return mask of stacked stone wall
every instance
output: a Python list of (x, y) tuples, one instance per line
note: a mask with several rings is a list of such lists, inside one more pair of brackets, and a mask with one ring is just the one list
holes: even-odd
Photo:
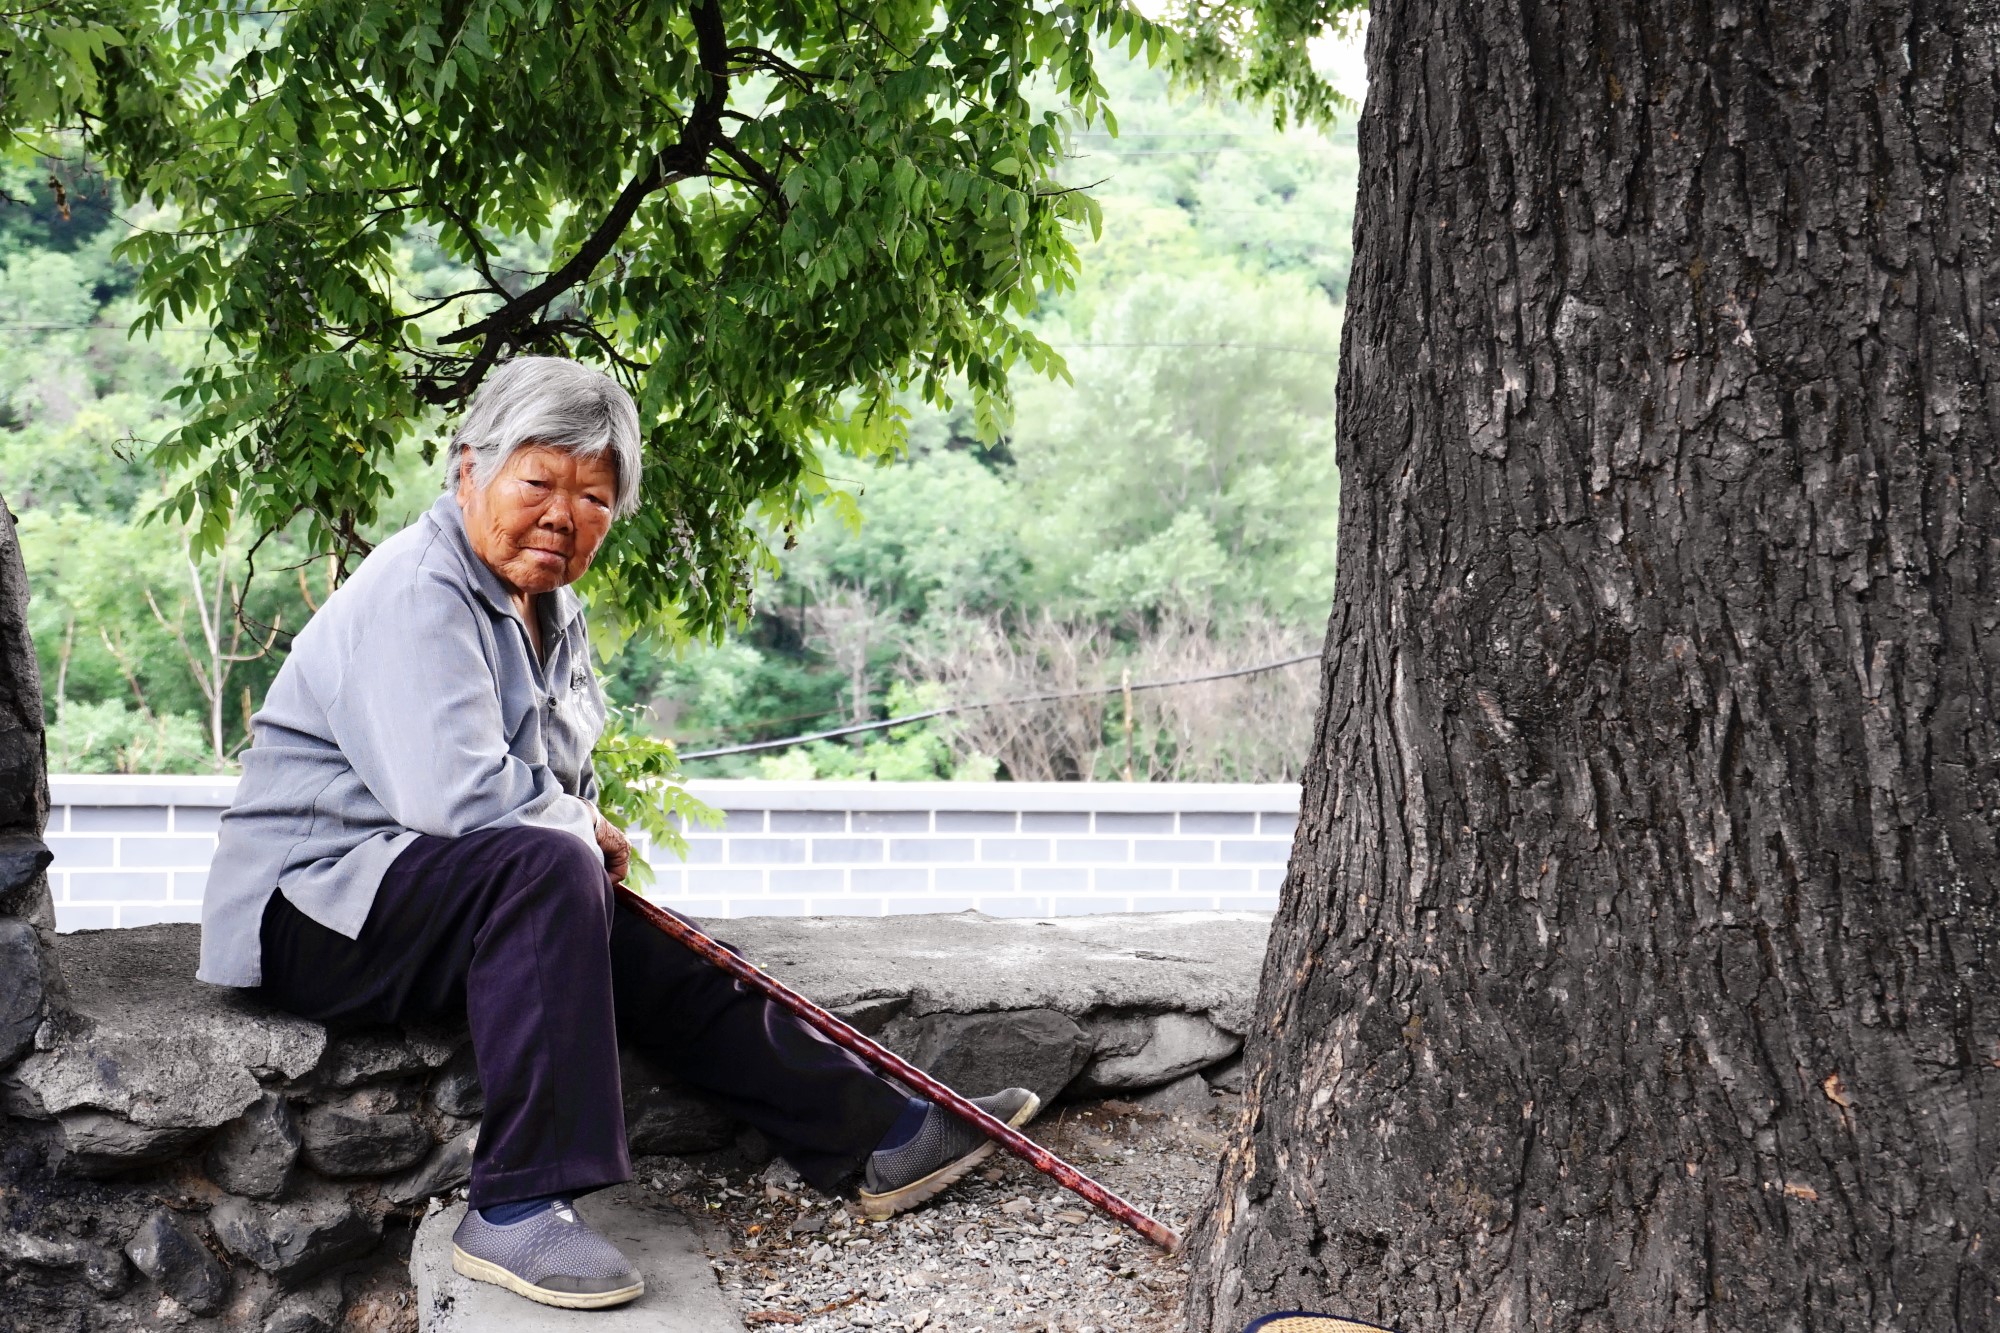
[[(460, 1026), (334, 1032), (192, 979), (199, 943), (196, 926), (172, 924), (60, 935), (52, 952), (67, 983), (65, 1007), (45, 1015), (24, 1055), (0, 1076), (0, 1331), (179, 1327), (321, 1333), (347, 1327), (413, 1329), (405, 1266), (414, 1227), (429, 1205), (465, 1186), (484, 1102), (467, 1036)], [(1268, 918), (1213, 913), (1023, 921), (962, 915), (723, 922), (729, 940), (776, 975), (972, 1096), (1022, 1084), (1045, 1097), (1131, 1095), (1174, 1084), (1230, 1086), (1253, 997)], [(635, 1156), (770, 1155), (761, 1138), (629, 1052), (622, 1077), (628, 1137)]]

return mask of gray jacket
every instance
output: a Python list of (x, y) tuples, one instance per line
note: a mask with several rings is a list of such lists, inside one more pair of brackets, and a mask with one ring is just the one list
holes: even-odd
[(589, 755), (604, 726), (604, 704), (590, 662), (582, 605), (568, 588), (537, 600), (547, 660), (539, 663), (500, 578), (471, 551), (456, 497), (446, 493), (423, 517), (376, 548), (301, 630), (251, 726), (253, 740), (233, 805), (224, 817), (204, 896), (200, 979), (234, 987), (261, 982), (260, 925), (270, 894), (278, 889), (307, 916), (350, 938), (358, 937), (384, 873), (399, 853), (420, 835), (456, 837), (481, 829), (526, 825), (564, 828), (593, 846), (596, 785)]

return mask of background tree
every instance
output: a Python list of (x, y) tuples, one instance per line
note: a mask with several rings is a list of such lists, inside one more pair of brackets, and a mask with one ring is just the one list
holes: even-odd
[[(1275, 1307), (1333, 1308), (1406, 1330), (1988, 1330), (2000, 1319), (2000, 851), (1994, 842), (2000, 779), (2000, 511), (1993, 451), (2000, 400), (1995, 114), (2000, 36), (1991, 8), (1959, 3), (1474, 5), (1398, 0), (1371, 17), (1355, 255), (1339, 385), (1340, 574), (1324, 660), (1324, 707), (1248, 1054), (1244, 1141), (1226, 1159), (1217, 1209), (1193, 1244), (1192, 1329), (1221, 1333)], [(1265, 19), (1281, 35), (1314, 16), (1275, 5)]]
[[(122, 246), (140, 269), (146, 328), (199, 311), (217, 350), (179, 393), (188, 415), (153, 452), (159, 464), (192, 472), (171, 506), (214, 548), (239, 511), (261, 532), (304, 520), (306, 540), (350, 558), (366, 550), (398, 443), (420, 440), (429, 458), (442, 415), (460, 406), (500, 358), (531, 350), (595, 360), (635, 391), (647, 435), (646, 506), (614, 533), (587, 585), (598, 613), (714, 631), (743, 610), (759, 538), (743, 517), (799, 518), (818, 489), (822, 452), (876, 455), (901, 444), (904, 390), (943, 403), (956, 382), (989, 420), (1003, 411), (1007, 367), (1052, 368), (1052, 354), (1018, 322), (1040, 293), (1067, 284), (1076, 254), (1065, 224), (1092, 221), (1094, 203), (1057, 177), (1067, 133), (1102, 116), (1093, 45), (1103, 39), (1161, 48), (1166, 33), (1118, 0), (945, 7), (905, 0), (853, 10), (821, 0), (696, 0), (690, 5), (618, 5), (599, 0), (313, 0), (272, 15), (227, 8), (167, 17), (180, 60), (205, 57), (215, 68), (175, 82), (145, 132), (85, 116), (86, 140), (131, 197), (167, 210)], [(414, 240), (436, 247), (441, 261), (407, 283), (395, 249)]]
[[(670, 661), (627, 646), (622, 682), (692, 748), (813, 730), (846, 716), (846, 700), (805, 624), (823, 587), (858, 586), (900, 618), (899, 633), (879, 639), (872, 682), (908, 681), (960, 701), (1038, 693), (1078, 684), (1115, 688), (1128, 667), (1138, 679), (1196, 674), (1293, 656), (1318, 644), (1333, 578), (1332, 375), (1354, 179), (1352, 128), (1275, 130), (1266, 111), (1228, 100), (1172, 96), (1166, 74), (1109, 54), (1099, 67), (1120, 133), (1075, 135), (1071, 172), (1088, 180), (1105, 213), (1101, 237), (1081, 247), (1077, 287), (1040, 302), (1030, 325), (1067, 359), (1069, 380), (1020, 377), (1015, 418), (998, 440), (981, 439), (968, 411), (912, 408), (907, 456), (829, 475), (854, 495), (855, 526), (826, 516), (799, 528), (750, 624), (728, 644)], [(1141, 778), (1292, 779), (1309, 742), (1316, 679), (1302, 666), (1283, 681), (1256, 677), (1220, 696), (1184, 689), (1135, 696), (1142, 717), (1135, 774)], [(1123, 771), (1123, 708), (1113, 705), (992, 710), (959, 721), (949, 740), (959, 761), (990, 757), (1009, 775), (1120, 777)], [(722, 775), (847, 776), (853, 751), (841, 746), (690, 764)]]
[[(700, 746), (814, 730), (851, 716), (855, 672), (812, 627), (843, 588), (865, 594), (884, 614), (866, 645), (867, 716), (894, 714), (887, 694), (901, 688), (937, 703), (1053, 689), (1061, 672), (1046, 630), (1092, 641), (1089, 684), (1190, 674), (1296, 655), (1317, 639), (1332, 578), (1331, 377), (1345, 241), (1354, 177), (1352, 135), (1275, 131), (1262, 111), (1228, 102), (1171, 97), (1163, 70), (1110, 50), (1094, 62), (1121, 132), (1074, 131), (1065, 165), (1105, 206), (1100, 237), (1079, 225), (1077, 286), (1039, 297), (1025, 324), (1067, 357), (1074, 382), (1016, 375), (1016, 421), (987, 437), (967, 396), (944, 409), (906, 392), (908, 450), (870, 462), (827, 456), (806, 478), (821, 516), (789, 525), (750, 511), (751, 536), (767, 539), (783, 573), (761, 572), (751, 613), (712, 647), (669, 618), (599, 642), (611, 691), (645, 726)], [(166, 397), (180, 376), (211, 361), (204, 311), (128, 340), (124, 331), (143, 311), (140, 268), (112, 249), (135, 229), (171, 225), (172, 215), (120, 195), (72, 136), (47, 144), (57, 155), (0, 164), (0, 252), (0, 486), (21, 514), (56, 771), (194, 771), (212, 768), (212, 749), (192, 742), (215, 722), (185, 655), (145, 607), (149, 587), (171, 620), (188, 580), (170, 555), (190, 532), (161, 502), (186, 474), (163, 472), (151, 452), (191, 414)], [(1032, 709), (985, 728), (898, 730), (867, 744), (703, 762), (703, 773), (935, 777), (1056, 771), (1114, 777), (1123, 771), (1123, 711), (1114, 704), (1070, 719), (1108, 725), (1117, 755), (1067, 725), (1039, 738)], [(1252, 677), (1223, 698), (1188, 690), (1138, 694), (1138, 777), (1292, 777), (1309, 738), (1312, 673), (1302, 665), (1278, 681)], [(245, 644), (302, 624), (324, 589), (324, 563), (298, 588), (312, 533), (303, 518), (259, 540), (256, 513), (239, 513), (228, 540), (227, 582), (244, 589)], [(423, 461), (420, 432), (383, 461), (385, 496), (358, 536), (371, 542), (409, 522), (436, 495), (441, 469)], [(394, 287), (436, 292), (472, 278), (430, 232), (414, 227), (391, 249)], [(224, 752), (244, 743), (242, 688), (258, 701), (290, 638), (281, 632), (270, 654), (232, 673)], [(498, 242), (514, 269), (550, 266), (548, 247), (511, 234)], [(1283, 483), (1252, 506), (1242, 500), (1261, 478)], [(1303, 707), (1252, 695), (1269, 682)]]

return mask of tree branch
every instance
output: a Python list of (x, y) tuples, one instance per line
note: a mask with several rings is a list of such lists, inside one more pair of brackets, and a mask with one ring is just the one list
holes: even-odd
[(740, 69), (763, 69), (795, 87), (808, 92), (812, 91), (819, 78), (779, 57), (776, 53), (762, 47), (741, 47), (730, 50), (730, 58), (739, 62)]
[(122, 644), (122, 640), (111, 635), (107, 629), (100, 626), (99, 637), (118, 665), (137, 702), (140, 713), (149, 723), (155, 719), (139, 681), (134, 667)]
[(781, 219), (788, 215), (789, 206), (776, 175), (752, 156), (731, 138), (721, 137), (716, 145), (719, 151), (742, 170), (776, 204)]
[(189, 644), (178, 619), (170, 623), (160, 610), (151, 590), (148, 586), (144, 591), (144, 596), (157, 622), (169, 632), (183, 652), (191, 674), (204, 698), (212, 703), (215, 696), (215, 688), (204, 665)]
[(448, 202), (441, 200), (435, 206), (455, 224), (464, 236), (469, 246), (471, 262), (492, 293), (507, 299), (509, 290), (490, 269), (486, 254), (485, 240), (465, 216)]
[[(588, 277), (615, 246), (646, 198), (676, 181), (700, 174), (721, 136), (721, 115), (729, 90), (730, 54), (720, 0), (697, 0), (691, 10), (701, 68), (709, 77), (710, 87), (694, 102), (677, 143), (656, 153), (648, 166), (623, 189), (601, 222), (570, 260), (542, 282), (485, 318), (438, 340), (441, 345), (455, 344), (488, 335), (509, 333), (552, 300)], [(490, 340), (472, 366), (475, 384), (499, 349)]]

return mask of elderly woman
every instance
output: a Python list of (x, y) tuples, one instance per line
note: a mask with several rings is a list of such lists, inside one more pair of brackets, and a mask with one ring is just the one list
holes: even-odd
[[(917, 1205), (966, 1173), (992, 1146), (948, 1115), (904, 1091), (619, 907), (611, 886), (627, 873), (627, 839), (597, 811), (590, 754), (605, 719), (579, 600), (567, 587), (587, 570), (614, 520), (639, 502), (639, 423), (629, 396), (608, 377), (564, 359), (520, 358), (503, 365), (477, 393), (452, 444), (448, 491), (415, 523), (378, 547), (299, 635), (260, 712), (207, 884), (200, 976), (325, 1023), (393, 1023), (465, 1014), (485, 1095), (465, 1218), (453, 1240), (456, 1269), (546, 1304), (583, 1309), (623, 1304), (643, 1292), (641, 1276), (570, 1207), (577, 1196), (630, 1178), (617, 1058), (619, 1037), (763, 1132), (806, 1180), (831, 1193), (860, 1177), (863, 1209), (880, 1217)], [(1016, 1125), (1034, 1114), (1034, 1094), (1015, 1088), (982, 1101)]]

